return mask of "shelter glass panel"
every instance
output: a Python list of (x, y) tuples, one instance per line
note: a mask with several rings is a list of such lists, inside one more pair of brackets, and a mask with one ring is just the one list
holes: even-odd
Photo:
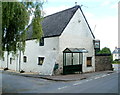
[(73, 53), (73, 65), (78, 65), (79, 63), (79, 53)]
[(72, 65), (72, 59), (71, 61), (72, 54), (70, 53), (66, 53), (66, 65)]
[(80, 60), (80, 64), (83, 64), (83, 53), (80, 53), (79, 57), (80, 56), (79, 62)]

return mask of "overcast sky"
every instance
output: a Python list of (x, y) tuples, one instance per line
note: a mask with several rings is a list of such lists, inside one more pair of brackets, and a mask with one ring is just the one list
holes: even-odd
[(114, 50), (115, 46), (118, 46), (118, 1), (120, 0), (47, 0), (47, 2), (43, 5), (43, 9), (47, 16), (48, 15), (49, 15), (59, 11), (61, 11), (68, 8), (75, 6), (75, 2), (77, 2), (78, 5), (83, 5), (82, 8), (83, 11), (91, 28), (92, 29), (96, 39), (99, 39), (101, 42), (101, 48), (106, 47), (110, 48), (112, 52)]

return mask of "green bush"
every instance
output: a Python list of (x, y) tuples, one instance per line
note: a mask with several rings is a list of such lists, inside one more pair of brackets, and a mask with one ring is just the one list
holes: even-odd
[(120, 64), (120, 61), (112, 61), (112, 64)]

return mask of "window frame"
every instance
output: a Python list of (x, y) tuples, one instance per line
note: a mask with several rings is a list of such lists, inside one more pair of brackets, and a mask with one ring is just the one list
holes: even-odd
[(4, 58), (3, 56), (2, 61), (5, 61), (5, 57)]
[[(87, 62), (86, 63), (87, 67), (92, 67), (92, 57), (87, 57), (86, 60)], [(87, 63), (90, 62), (90, 64)]]
[(10, 64), (12, 64), (12, 57), (10, 57)]
[(39, 42), (39, 46), (44, 46), (44, 38), (42, 37)]
[[(38, 65), (42, 65), (44, 62), (45, 57), (38, 57)], [(42, 61), (42, 62), (41, 63), (41, 61)]]
[(23, 62), (26, 63), (27, 63), (27, 56), (23, 56)]

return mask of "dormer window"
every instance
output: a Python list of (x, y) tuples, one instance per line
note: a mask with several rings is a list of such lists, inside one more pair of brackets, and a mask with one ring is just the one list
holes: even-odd
[(40, 40), (39, 45), (40, 46), (44, 46), (44, 40), (43, 36)]

